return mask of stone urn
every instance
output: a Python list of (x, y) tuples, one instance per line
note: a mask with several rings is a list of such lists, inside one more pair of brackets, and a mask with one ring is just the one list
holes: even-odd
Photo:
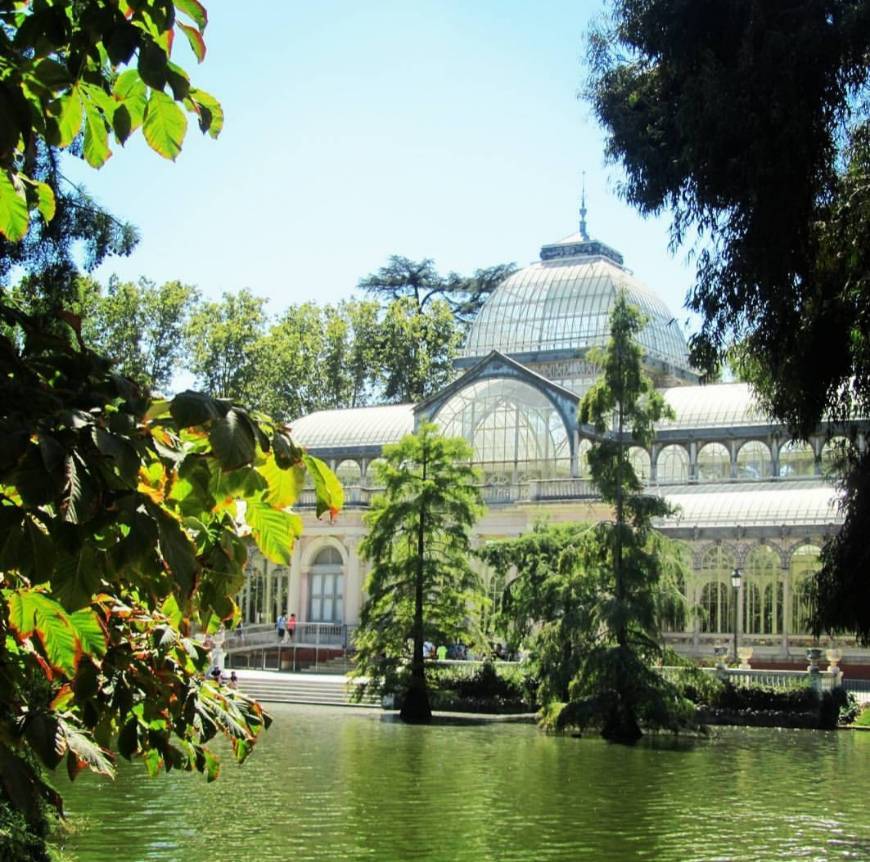
[(842, 672), (838, 665), (842, 659), (842, 651), (836, 647), (826, 650), (825, 656), (828, 662), (827, 672), (837, 675), (839, 679)]
[(807, 672), (819, 672), (819, 662), (823, 654), (823, 650), (817, 647), (807, 648), (806, 655), (808, 661)]
[(739, 647), (737, 651), (740, 662), (740, 669), (751, 669), (750, 660), (753, 654), (753, 648), (748, 646)]

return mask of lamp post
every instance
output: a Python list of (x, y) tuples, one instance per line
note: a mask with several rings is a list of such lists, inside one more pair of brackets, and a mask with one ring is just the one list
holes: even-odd
[(732, 572), (731, 577), (731, 584), (734, 590), (733, 613), (733, 657), (736, 662), (738, 658), (738, 606), (739, 592), (742, 581), (742, 573), (739, 568), (735, 568)]

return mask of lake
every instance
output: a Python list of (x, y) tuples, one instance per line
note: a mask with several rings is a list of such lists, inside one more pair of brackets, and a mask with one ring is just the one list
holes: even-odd
[(88, 774), (74, 784), (58, 779), (77, 829), (65, 847), (82, 862), (144, 862), (151, 859), (196, 862), (280, 862), (287, 860), (423, 860), (427, 862), (537, 862), (541, 860), (706, 860), (869, 860), (870, 848), (870, 733), (717, 728), (708, 739), (647, 738), (634, 747), (613, 746), (599, 739), (550, 736), (527, 724), (406, 726), (375, 711), (273, 705), (274, 723), (248, 762), (239, 768), (225, 755), (220, 780), (208, 786), (201, 777), (174, 773), (149, 780), (142, 764), (122, 764), (114, 783)]

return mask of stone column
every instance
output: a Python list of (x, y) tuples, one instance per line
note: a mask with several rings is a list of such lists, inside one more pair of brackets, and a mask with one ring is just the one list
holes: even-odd
[(360, 536), (348, 536), (344, 538), (344, 543), (347, 550), (347, 563), (345, 568), (344, 611), (344, 624), (355, 625), (359, 623), (362, 598), (362, 584), (360, 560), (358, 552)]
[(265, 618), (259, 621), (267, 624), (275, 621), (271, 618), (272, 579), (269, 561), (264, 559), (263, 562), (263, 577), (265, 581), (264, 600), (263, 613)]
[(791, 610), (791, 603), (792, 601), (790, 575), (788, 565), (783, 565), (782, 569), (783, 585), (783, 615), (782, 638), (782, 648), (785, 657), (789, 657), (790, 653), (789, 638), (792, 615)]
[(286, 612), (288, 617), (291, 613), (295, 613), (298, 619), (302, 619), (301, 610), (302, 605), (301, 596), (301, 560), (302, 544), (301, 540), (297, 540), (292, 551), (289, 579), (287, 594), (287, 603)]

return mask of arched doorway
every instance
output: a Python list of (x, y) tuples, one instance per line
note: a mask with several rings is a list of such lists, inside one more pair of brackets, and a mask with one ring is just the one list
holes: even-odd
[(344, 577), (342, 556), (336, 548), (329, 546), (319, 551), (311, 566), (309, 577), (308, 606), (307, 620), (311, 622), (334, 623), (342, 623), (344, 619)]

